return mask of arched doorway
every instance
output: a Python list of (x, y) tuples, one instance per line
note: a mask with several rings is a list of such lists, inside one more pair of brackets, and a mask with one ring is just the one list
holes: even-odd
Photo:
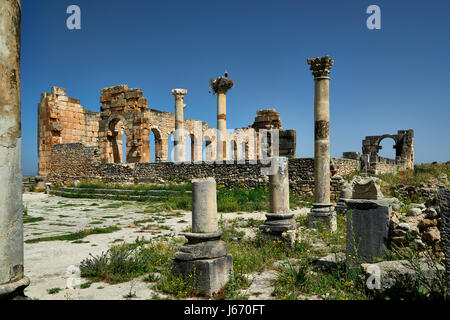
[(151, 128), (149, 131), (149, 135), (150, 157), (150, 162), (161, 162), (163, 161), (162, 150), (162, 139), (161, 134), (158, 128)]
[(396, 141), (391, 137), (383, 137), (378, 143), (378, 157), (383, 158), (395, 160), (397, 155), (396, 145)]
[[(109, 150), (108, 155), (108, 162), (113, 163), (122, 163), (123, 155), (124, 133), (125, 127), (124, 120), (120, 118), (114, 118), (109, 122), (108, 127), (109, 131), (107, 137)], [(125, 150), (126, 148), (126, 139), (125, 141)], [(126, 160), (126, 155), (125, 158)]]

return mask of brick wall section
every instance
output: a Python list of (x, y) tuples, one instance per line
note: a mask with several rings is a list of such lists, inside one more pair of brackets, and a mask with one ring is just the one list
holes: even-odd
[[(267, 176), (261, 175), (261, 167), (268, 166), (260, 161), (253, 163), (247, 161), (243, 164), (235, 162), (231, 164), (224, 163), (220, 164), (214, 163), (187, 163), (177, 164), (170, 162), (121, 164), (101, 163), (98, 150), (99, 149), (78, 144), (57, 145), (52, 149), (51, 160), (52, 165), (48, 180), (53, 183), (60, 185), (69, 184), (75, 180), (90, 179), (99, 179), (107, 183), (161, 182), (182, 181), (187, 182), (195, 178), (206, 177), (214, 177), (219, 185), (223, 185), (230, 188), (236, 187), (253, 188), (257, 186), (265, 186), (268, 180)], [(312, 194), (314, 186), (313, 172), (314, 164), (314, 158), (294, 158), (289, 160), (289, 172), (291, 189), (305, 194)], [(343, 175), (351, 173), (359, 168), (359, 161), (347, 159), (332, 159), (336, 170), (336, 175)], [(332, 179), (331, 187), (332, 195), (332, 200), (336, 200), (341, 189), (342, 179)]]
[(38, 108), (38, 153), (39, 163), (38, 174), (44, 176), (48, 174), (51, 166), (50, 159), (52, 147), (57, 144), (61, 144), (81, 142), (91, 146), (98, 146), (98, 136), (100, 113), (92, 111), (85, 110), (78, 99), (71, 98), (66, 95), (66, 90), (62, 88), (52, 87), (51, 93), (43, 93)]

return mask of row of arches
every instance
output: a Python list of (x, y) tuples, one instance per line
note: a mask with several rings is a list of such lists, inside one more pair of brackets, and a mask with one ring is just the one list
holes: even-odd
[[(192, 132), (184, 131), (180, 149), (178, 148), (179, 144), (175, 144), (174, 128), (170, 131), (165, 131), (161, 130), (157, 127), (144, 128), (142, 124), (133, 122), (134, 127), (130, 129), (126, 119), (122, 115), (109, 118), (107, 122), (107, 143), (103, 149), (106, 155), (107, 162), (114, 163), (159, 162), (175, 162), (175, 148), (181, 152), (182, 157), (176, 157), (182, 161), (194, 162), (201, 161), (210, 161), (218, 159), (229, 160), (247, 160), (259, 158), (266, 158), (266, 155), (260, 155), (256, 150), (264, 149), (264, 145), (271, 145), (259, 140), (265, 134), (252, 130), (245, 130), (239, 129), (229, 133), (226, 145), (226, 155), (220, 155), (217, 151), (216, 131), (212, 128), (195, 128), (196, 136)], [(201, 140), (197, 141), (199, 135)], [(268, 132), (267, 137), (271, 136)]]

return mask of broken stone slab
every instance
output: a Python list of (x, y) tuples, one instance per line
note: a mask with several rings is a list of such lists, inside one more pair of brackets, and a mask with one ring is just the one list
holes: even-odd
[(355, 199), (379, 200), (383, 199), (383, 195), (379, 186), (374, 178), (365, 178), (367, 179), (362, 179), (356, 182), (353, 187), (352, 198)]
[(346, 257), (345, 253), (341, 252), (337, 253), (333, 253), (315, 260), (312, 262), (313, 266), (316, 270), (323, 270), (327, 271), (332, 270), (337, 268), (338, 264), (345, 262)]
[[(427, 281), (427, 283), (431, 284), (431, 287), (437, 289), (439, 279), (438, 274), (444, 272), (444, 267), (426, 258), (424, 258), (414, 261), (414, 265), (409, 261), (405, 260), (387, 261), (371, 264), (366, 263), (360, 264), (366, 274), (366, 278), (369, 289), (376, 289), (378, 293), (390, 294), (400, 293), (403, 297), (405, 293), (411, 294), (418, 281)], [(428, 288), (423, 287), (422, 289), (427, 290)]]

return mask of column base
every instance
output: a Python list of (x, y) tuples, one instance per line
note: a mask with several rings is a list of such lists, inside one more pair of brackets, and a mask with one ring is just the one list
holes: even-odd
[(266, 214), (266, 219), (265, 223), (258, 229), (262, 231), (263, 240), (270, 241), (283, 241), (293, 245), (297, 237), (296, 227), (296, 223), (294, 219), (294, 214), (281, 214), (270, 213)]
[(172, 272), (176, 275), (180, 275), (184, 278), (192, 281), (198, 291), (203, 292), (210, 296), (220, 291), (227, 283), (233, 267), (233, 263), (232, 256), (227, 253), (227, 246), (225, 242), (220, 239), (222, 232), (208, 233), (204, 234), (198, 233), (185, 233), (183, 234), (189, 241), (181, 247), (179, 252), (175, 253), (172, 263)]
[(23, 277), (23, 278), (17, 281), (11, 283), (3, 284), (0, 285), (0, 300), (25, 300), (30, 299), (25, 296), (24, 292), (25, 288), (29, 286), (30, 282), (29, 278), (27, 277)]
[(308, 229), (315, 229), (324, 228), (334, 233), (337, 229), (337, 223), (336, 212), (334, 207), (332, 203), (325, 204), (317, 203), (313, 203), (313, 207), (308, 214)]

